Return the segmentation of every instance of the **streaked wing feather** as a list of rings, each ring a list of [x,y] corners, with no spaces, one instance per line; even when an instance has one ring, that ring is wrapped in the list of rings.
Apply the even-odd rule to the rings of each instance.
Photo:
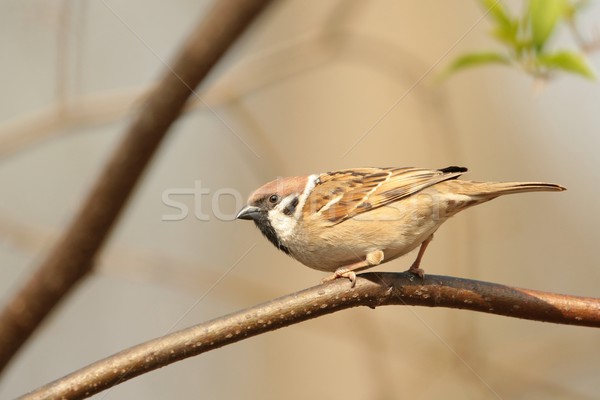
[[[318,184],[313,193],[312,211],[331,224],[337,224],[366,211],[392,203],[442,181],[455,178],[462,174],[464,170],[456,171],[431,170],[416,168],[362,168],[358,169],[345,170],[330,172],[319,176]]]

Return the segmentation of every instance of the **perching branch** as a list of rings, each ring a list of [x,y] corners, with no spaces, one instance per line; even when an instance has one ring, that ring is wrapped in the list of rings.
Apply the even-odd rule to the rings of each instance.
[[[203,21],[190,35],[153,92],[149,96],[125,134],[124,139],[106,165],[72,223],[57,244],[31,277],[0,314],[0,372],[12,357],[55,306],[91,269],[96,255],[101,248],[135,186],[170,126],[178,117],[193,89],[199,84],[230,46],[267,4],[270,0],[219,0],[206,15]]]
[[[351,289],[348,280],[341,279],[298,292],[143,343],[97,362],[21,397],[24,400],[46,399],[50,398],[75,399],[85,398],[137,376],[180,360],[206,352],[244,339],[327,314],[356,306],[411,305],[464,309],[513,317],[554,323],[596,327],[600,327],[600,299],[564,295],[517,288],[491,283],[429,274],[422,280],[409,273],[367,273],[359,275],[355,287]]]

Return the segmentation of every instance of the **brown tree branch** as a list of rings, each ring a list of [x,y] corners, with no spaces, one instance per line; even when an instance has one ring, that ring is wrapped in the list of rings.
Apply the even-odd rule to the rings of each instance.
[[[347,280],[341,279],[295,293],[243,310],[146,342],[99,361],[25,395],[21,399],[32,400],[53,398],[70,399],[85,398],[137,376],[180,360],[196,355],[264,333],[337,311],[358,306],[367,306],[373,308],[384,305],[413,305],[464,309],[513,317],[554,323],[596,327],[600,327],[600,299],[564,295],[511,287],[492,283],[442,276],[428,275],[422,280],[409,273],[366,273],[359,276],[353,289]]]
[[[152,94],[148,98],[138,114],[126,132],[122,142],[109,160],[72,223],[57,244],[31,277],[0,314],[0,371],[5,367],[11,358],[56,305],[91,269],[96,255],[105,241],[134,187],[171,125],[179,115],[192,91],[251,22],[270,1],[266,0],[219,0],[205,16],[202,23],[191,33]]]

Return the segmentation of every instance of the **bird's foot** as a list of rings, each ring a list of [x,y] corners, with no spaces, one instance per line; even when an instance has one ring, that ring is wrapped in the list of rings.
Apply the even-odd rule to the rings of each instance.
[[[321,284],[341,278],[346,278],[350,280],[352,289],[355,286],[356,282],[356,274],[354,271],[347,268],[341,267],[343,268],[338,268],[333,274],[326,277],[321,280]]]
[[[420,268],[417,266],[411,266],[408,270],[408,272],[418,276],[419,278],[424,279],[424,270]]]
[[[380,250],[376,250],[371,252],[366,255],[366,259],[358,262],[341,267],[337,268],[333,274],[321,280],[322,284],[329,281],[332,281],[339,278],[346,278],[350,280],[351,284],[351,288],[354,288],[356,284],[356,271],[360,271],[371,267],[379,264],[383,261],[384,257],[384,253]]]

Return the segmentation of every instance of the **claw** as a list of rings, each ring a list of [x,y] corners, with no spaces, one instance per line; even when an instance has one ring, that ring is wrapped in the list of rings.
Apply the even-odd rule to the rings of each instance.
[[[361,261],[337,268],[333,274],[322,279],[320,284],[340,278],[346,278],[350,280],[351,284],[351,288],[354,288],[356,284],[356,272],[379,264],[383,261],[384,255],[383,251],[377,250],[366,255],[366,259]]]
[[[351,288],[354,288],[356,284],[356,273],[353,271],[349,271],[341,276],[349,279],[351,283]]]
[[[414,268],[411,266],[408,271],[409,272],[413,274],[418,276],[419,278],[424,279],[424,270],[420,268]]]
[[[346,278],[350,280],[351,284],[351,288],[354,288],[356,283],[356,274],[355,272],[351,270],[347,270],[346,268],[340,268],[333,273],[333,274],[326,277],[321,280],[321,284],[341,278]]]

